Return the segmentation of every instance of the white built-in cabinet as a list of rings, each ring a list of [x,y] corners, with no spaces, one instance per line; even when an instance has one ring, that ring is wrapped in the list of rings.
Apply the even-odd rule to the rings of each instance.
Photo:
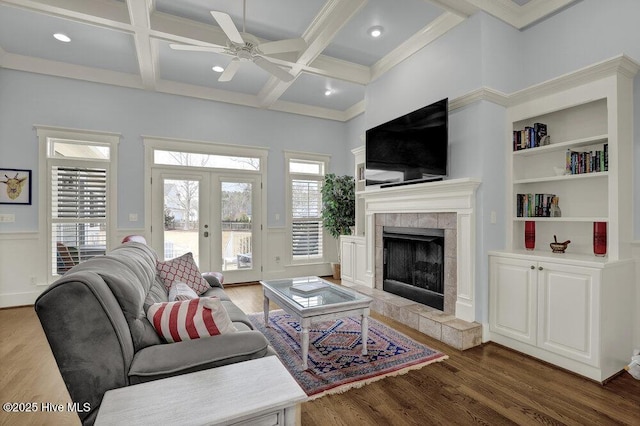
[[[364,237],[350,236],[343,236],[340,238],[341,260],[341,280],[349,283],[362,285],[366,285],[366,243]]]
[[[492,252],[489,257],[490,280],[489,323],[491,340],[601,382],[620,371],[628,361],[632,336],[631,329],[632,308],[628,296],[633,293],[633,260],[611,262],[599,260],[568,261],[554,258],[550,255],[534,257],[526,254],[511,254]]]
[[[352,150],[355,161],[354,173],[355,181],[356,205],[356,212],[354,234],[350,236],[341,236],[340,241],[341,265],[341,278],[343,282],[354,284],[368,285],[366,262],[365,215],[364,199],[365,181],[364,175],[365,161],[365,148],[363,146]]]
[[[603,381],[624,368],[632,351],[631,329],[634,280],[634,266],[630,256],[630,244],[632,237],[633,77],[637,71],[637,64],[622,56],[614,59],[517,93],[513,98],[507,111],[506,159],[507,163],[506,250],[490,253],[489,304],[490,339],[593,379]],[[560,198],[561,217],[518,217],[518,194],[554,194]],[[605,143],[608,149],[608,170],[588,173],[564,174],[568,151],[602,151]],[[549,145],[513,151],[513,131],[544,122],[551,140]],[[607,222],[607,257],[596,257],[593,253],[593,222]],[[526,221],[534,221],[536,227],[535,250],[525,251],[524,230]],[[549,244],[555,236],[560,241],[571,240],[565,254],[552,254]]]

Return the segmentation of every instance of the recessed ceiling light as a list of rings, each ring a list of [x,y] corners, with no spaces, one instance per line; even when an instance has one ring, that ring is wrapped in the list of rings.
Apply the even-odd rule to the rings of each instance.
[[[222,73],[224,70],[224,68],[218,65],[217,65],[213,67],[212,66],[212,70],[218,73]]]
[[[383,31],[383,27],[381,26],[374,26],[370,28],[369,27],[368,33],[371,37],[376,38],[382,35]]]
[[[71,41],[70,37],[65,34],[61,33],[56,33],[52,36],[56,39],[62,42],[63,42],[67,43]]]
[[[333,92],[333,90],[329,89],[327,89],[324,94],[326,95],[324,96],[330,96]]]

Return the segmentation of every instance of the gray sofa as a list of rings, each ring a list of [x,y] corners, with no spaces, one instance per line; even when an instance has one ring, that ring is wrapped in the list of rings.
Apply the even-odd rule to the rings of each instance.
[[[167,294],[156,272],[156,254],[149,246],[137,242],[127,242],[105,256],[96,257],[76,266],[49,287],[35,302],[36,311],[72,400],[80,404],[89,403],[92,410],[78,414],[83,424],[93,424],[105,391],[112,389],[275,354],[265,337],[253,327],[245,313],[230,301],[218,280],[212,275],[203,275],[212,287],[202,296],[216,296],[220,298],[238,332],[176,343],[165,343],[157,334],[145,315],[146,309],[153,303],[167,301]]]

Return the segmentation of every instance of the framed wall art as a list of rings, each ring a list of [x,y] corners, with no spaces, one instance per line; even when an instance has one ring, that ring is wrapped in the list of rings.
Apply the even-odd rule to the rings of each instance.
[[[0,168],[0,204],[29,205],[31,204],[32,174],[31,170]]]

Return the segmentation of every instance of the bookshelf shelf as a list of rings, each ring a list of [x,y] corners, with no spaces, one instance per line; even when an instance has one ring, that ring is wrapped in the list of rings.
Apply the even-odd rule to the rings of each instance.
[[[549,145],[533,148],[516,151],[513,151],[513,155],[523,157],[542,154],[557,151],[563,151],[567,149],[584,147],[592,145],[607,143],[609,135],[605,134],[601,135],[583,138],[557,143],[553,143]]]
[[[608,172],[593,172],[591,173],[585,173],[568,175],[554,176],[542,177],[538,178],[522,179],[514,180],[513,185],[547,182],[569,181],[574,180],[585,179],[600,178],[608,176]]]
[[[533,221],[538,222],[586,222],[590,223],[595,222],[608,222],[608,217],[597,217],[593,216],[587,217],[571,217],[565,216],[567,217],[515,217],[513,220],[517,222]]]

